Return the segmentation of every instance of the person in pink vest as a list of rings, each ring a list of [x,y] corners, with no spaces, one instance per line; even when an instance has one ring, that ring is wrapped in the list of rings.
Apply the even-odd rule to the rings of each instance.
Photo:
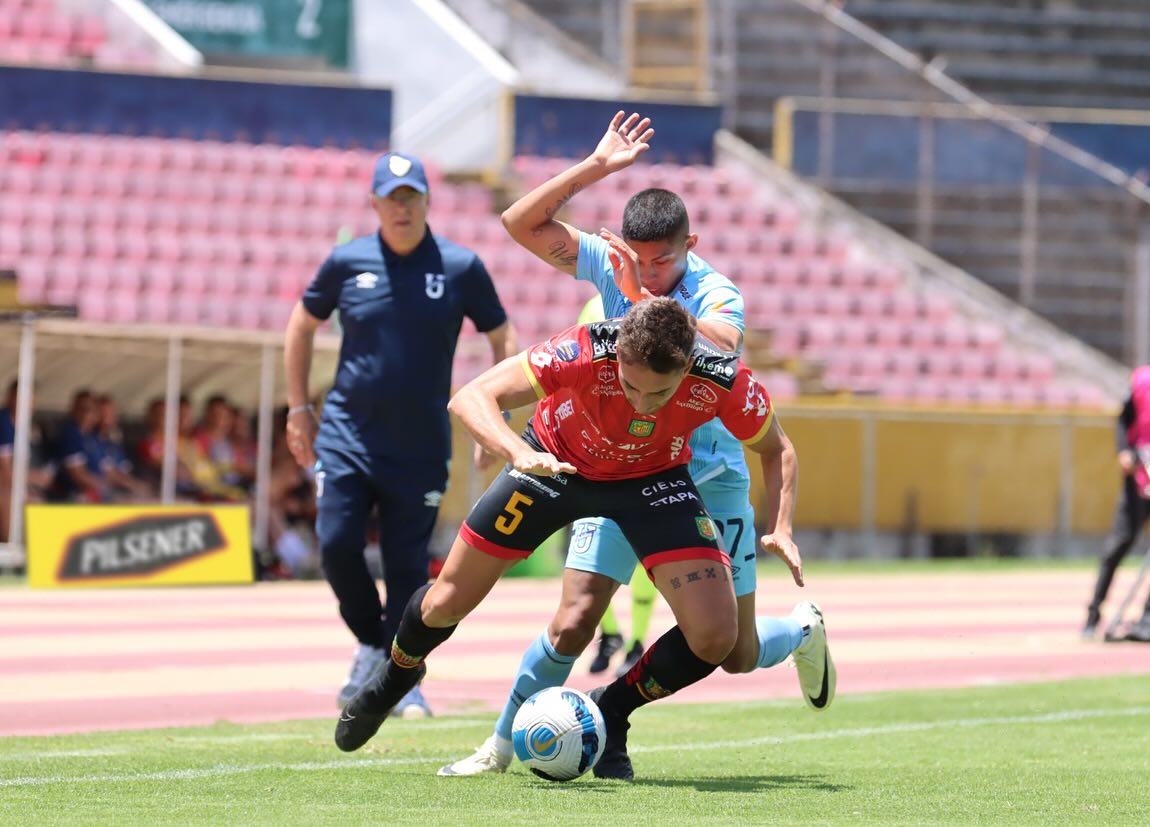
[[[1111,532],[1104,545],[1094,592],[1082,634],[1084,640],[1095,637],[1100,619],[1101,606],[1106,597],[1118,567],[1131,549],[1150,515],[1150,364],[1135,368],[1131,377],[1131,391],[1117,419],[1116,430],[1117,461],[1123,473],[1123,483]],[[1150,642],[1150,597],[1148,597],[1141,618],[1130,630],[1124,639]]]

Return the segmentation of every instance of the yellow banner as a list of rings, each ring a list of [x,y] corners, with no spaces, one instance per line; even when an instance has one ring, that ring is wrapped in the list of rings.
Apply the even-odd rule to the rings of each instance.
[[[119,506],[48,505],[37,504],[26,507],[28,584],[33,587],[46,588],[230,584],[253,582],[253,567],[248,507],[240,505],[184,506],[141,505]]]

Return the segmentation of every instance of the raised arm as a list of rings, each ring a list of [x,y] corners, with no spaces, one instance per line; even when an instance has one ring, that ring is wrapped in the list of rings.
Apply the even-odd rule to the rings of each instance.
[[[516,242],[550,265],[570,275],[575,275],[579,245],[579,230],[555,218],[560,209],[579,192],[610,174],[631,165],[637,157],[647,150],[654,133],[648,118],[641,118],[636,112],[627,117],[623,111],[618,111],[593,153],[587,158],[553,177],[522,197],[501,214],[503,225]]]

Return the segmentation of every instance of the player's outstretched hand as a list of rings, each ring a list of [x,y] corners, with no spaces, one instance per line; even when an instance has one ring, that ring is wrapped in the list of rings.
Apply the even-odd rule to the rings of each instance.
[[[649,142],[656,132],[650,125],[650,118],[641,118],[637,112],[628,116],[621,110],[615,114],[607,131],[592,154],[592,158],[604,165],[608,174],[630,166],[638,157],[649,148]]]
[[[542,476],[554,476],[561,473],[576,473],[576,468],[570,464],[559,460],[550,453],[542,452],[528,452],[516,457],[512,464],[515,469],[521,472]]]
[[[802,571],[802,561],[797,547],[790,535],[779,533],[762,535],[760,542],[763,550],[776,556],[784,562],[790,569],[795,583],[800,587],[804,586]]]

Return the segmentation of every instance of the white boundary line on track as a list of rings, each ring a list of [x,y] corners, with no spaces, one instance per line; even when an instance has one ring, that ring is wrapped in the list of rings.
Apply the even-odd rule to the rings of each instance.
[[[1028,716],[987,717],[898,724],[879,727],[844,729],[737,740],[706,742],[691,745],[692,750],[725,749],[763,745],[776,745],[807,741],[865,737],[946,729],[1050,722],[1054,723],[1112,717],[1130,717],[1150,715],[1150,707],[1131,707],[1121,709],[1074,710]],[[443,757],[423,757],[406,759],[350,759],[321,762],[273,763],[246,765],[217,765],[208,767],[140,773],[108,774],[81,776],[36,776],[0,779],[0,787],[20,787],[64,784],[105,783],[197,779],[238,775],[267,770],[315,771],[338,769],[430,764],[441,764],[452,759]],[[647,753],[681,750],[683,745],[670,744],[660,746],[636,747],[630,752]]]

